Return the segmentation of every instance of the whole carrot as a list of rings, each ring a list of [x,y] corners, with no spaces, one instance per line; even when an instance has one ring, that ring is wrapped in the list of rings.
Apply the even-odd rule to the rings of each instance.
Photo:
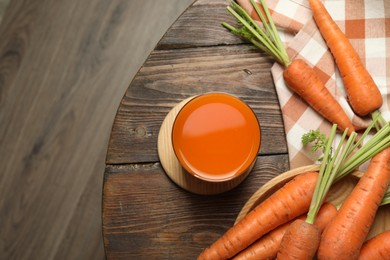
[[[283,236],[290,225],[294,220],[277,227],[273,230],[258,240],[246,249],[239,253],[237,256],[232,259],[236,260],[247,260],[270,259],[275,259],[279,249]],[[314,224],[322,231],[332,218],[333,219],[337,214],[337,209],[333,204],[329,203],[324,203],[321,208],[316,219]],[[303,220],[306,218],[306,214],[299,216],[299,219]]]
[[[318,0],[309,0],[313,15],[315,21],[332,54],[339,69],[344,83],[350,104],[355,113],[361,116],[364,116],[376,110],[381,107],[383,102],[381,94],[373,79],[362,63],[359,56],[343,32],[339,28],[327,11],[323,4]]]
[[[366,242],[363,245],[358,259],[361,260],[383,259],[390,259],[390,230],[388,230],[381,233],[370,239]]]
[[[281,41],[265,2],[261,0],[260,8],[253,0],[251,2],[265,29],[260,28],[250,15],[236,3],[232,1],[232,5],[228,7],[229,12],[244,26],[239,29],[225,23],[222,24],[233,33],[241,36],[250,41],[253,45],[269,54],[281,65],[285,68],[283,76],[286,84],[291,90],[299,96],[324,118],[333,124],[337,124],[340,130],[343,131],[348,128],[350,134],[355,130],[350,119],[337,101],[316,74],[314,70],[307,63],[302,60],[295,60],[291,61],[287,54],[285,47]]]
[[[337,216],[326,228],[323,233],[318,251],[318,259],[337,259],[339,260],[346,259],[350,260],[358,258],[361,247],[364,242],[376,215],[376,212],[387,189],[390,179],[390,148],[386,148],[371,159],[367,171],[359,181],[351,193],[340,208]]]
[[[348,129],[348,134],[351,134],[354,130],[354,126],[345,112],[340,105],[328,90],[311,67],[307,65],[307,63],[299,59],[295,59],[283,72],[284,79],[288,87],[302,98],[315,110],[322,116],[329,121],[335,123],[341,131]]]
[[[268,232],[308,211],[313,193],[318,174],[317,172],[308,172],[297,176],[286,184],[280,189],[261,203],[253,210],[249,213],[239,222],[231,228],[221,237],[199,255],[198,259],[226,259],[231,258]]]

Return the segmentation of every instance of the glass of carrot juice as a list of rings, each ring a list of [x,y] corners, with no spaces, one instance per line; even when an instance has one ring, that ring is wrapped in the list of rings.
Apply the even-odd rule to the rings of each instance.
[[[249,106],[240,99],[232,95],[224,93],[207,93],[195,97],[183,106],[174,121],[172,132],[172,141],[175,154],[179,162],[186,172],[204,181],[211,182],[222,182],[231,180],[249,174],[255,163],[260,146],[261,140],[260,126],[257,117]]]

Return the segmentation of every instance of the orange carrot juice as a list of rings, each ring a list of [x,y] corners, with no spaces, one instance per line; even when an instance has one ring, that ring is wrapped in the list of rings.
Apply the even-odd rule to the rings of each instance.
[[[260,146],[260,127],[256,116],[249,106],[239,99],[231,95],[222,93],[210,93],[198,96],[191,100],[181,109],[176,118],[173,126],[172,135],[173,146],[176,156],[181,164],[188,172],[201,179],[214,182],[230,180],[250,170],[256,159]]]

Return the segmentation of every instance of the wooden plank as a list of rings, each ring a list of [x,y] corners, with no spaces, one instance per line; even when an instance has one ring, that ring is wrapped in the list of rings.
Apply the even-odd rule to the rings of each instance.
[[[136,76],[122,100],[114,122],[107,154],[107,164],[134,163],[157,161],[157,137],[161,123],[171,108],[186,98],[195,95],[208,92],[226,92],[237,96],[249,104],[257,115],[260,122],[262,133],[262,139],[261,154],[287,153],[285,134],[279,104],[270,71],[273,61],[248,45],[221,47],[193,48],[170,50],[158,50],[153,52]]]
[[[100,165],[95,167],[94,172],[96,174],[91,174],[88,180],[88,184],[84,189],[79,201],[75,202],[76,207],[68,224],[62,228],[66,231],[52,259],[82,259],[105,260],[105,255],[104,246],[101,228],[102,228],[101,213],[102,209],[101,205],[103,178],[99,178],[101,170]]]
[[[69,0],[65,1],[47,0],[12,0],[1,23],[0,32],[0,218],[0,259],[105,259],[101,230],[101,194],[107,144],[116,110],[134,74],[174,19],[190,2],[179,0],[164,1],[157,4],[155,0],[139,1]]]
[[[217,0],[213,1],[205,0],[195,2],[185,13],[184,12],[166,33],[156,47],[158,49],[169,49],[194,47],[211,46],[235,44],[244,42],[238,37],[232,34],[225,28],[221,24],[221,22],[227,22],[232,25],[237,25],[235,18],[228,12],[226,8],[231,2],[231,0]]]
[[[195,259],[201,250],[225,232],[233,223],[244,204],[257,189],[269,180],[288,169],[288,156],[284,155],[260,156],[253,170],[246,180],[233,190],[219,195],[209,196],[194,195],[176,186],[164,173],[159,162],[145,165],[132,165],[110,166],[106,168],[103,192],[103,229],[105,240],[105,245],[108,259]]]

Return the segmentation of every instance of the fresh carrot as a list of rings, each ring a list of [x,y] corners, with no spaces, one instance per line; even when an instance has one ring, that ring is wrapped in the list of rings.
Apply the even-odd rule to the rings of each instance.
[[[294,178],[273,194],[261,203],[253,210],[249,213],[239,222],[232,227],[221,237],[201,253],[198,259],[227,259],[232,257],[247,247],[255,241],[270,231],[308,211],[318,174],[317,172],[308,172]]]
[[[390,259],[390,229],[379,234],[365,242],[363,245],[358,259],[361,260],[383,259]]]
[[[226,23],[221,24],[235,34],[241,36],[249,41],[255,46],[269,54],[280,64],[285,68],[283,75],[286,85],[306,102],[323,117],[330,122],[337,125],[342,132],[347,128],[351,134],[355,129],[350,119],[336,99],[329,91],[324,84],[319,78],[313,69],[304,61],[299,59],[291,61],[275,27],[264,0],[260,0],[260,7],[252,0],[250,0],[263,25],[264,29],[260,27],[246,11],[240,7],[237,3],[233,2],[228,8],[229,12],[234,16],[243,27],[238,29]]]
[[[318,0],[309,0],[312,11],[313,17],[322,35],[335,59],[344,83],[350,104],[355,113],[361,116],[364,116],[375,111],[382,106],[383,100],[380,92],[374,81],[369,73],[362,63],[359,56],[343,32],[339,28],[327,11],[323,4]]]
[[[232,259],[237,260],[247,260],[270,259],[275,259],[281,243],[283,236],[285,232],[289,226],[294,220],[277,227],[273,230],[258,240],[250,246],[241,252]],[[337,209],[333,204],[329,203],[324,203],[319,211],[316,219],[314,224],[322,231],[325,227],[337,214]],[[304,220],[306,218],[306,214],[302,214],[298,219]]]
[[[341,106],[328,90],[311,67],[309,67],[307,63],[300,59],[295,59],[283,72],[284,79],[288,87],[296,93],[309,104],[312,108],[329,121],[337,124],[340,130],[343,131],[348,128],[349,130],[348,134],[351,134],[355,130],[349,118]]]
[[[320,208],[324,202],[328,192],[334,181],[340,165],[349,154],[356,137],[356,133],[353,132],[344,146],[344,141],[348,130],[345,130],[338,145],[334,152],[332,152],[332,145],[336,131],[336,127],[333,126],[330,136],[327,141],[325,146],[324,157],[319,171],[319,175],[313,195],[309,211],[305,220],[298,219],[291,224],[286,231],[281,242],[280,248],[277,255],[277,259],[282,260],[296,259],[297,260],[310,260],[315,256],[320,242],[322,230],[314,224]]]
[[[386,148],[372,158],[366,172],[359,181],[351,193],[342,205],[337,216],[327,227],[323,233],[318,251],[318,259],[322,260],[325,259],[347,259],[349,260],[358,258],[361,247],[364,242],[376,215],[376,212],[387,189],[390,179],[390,148]]]

